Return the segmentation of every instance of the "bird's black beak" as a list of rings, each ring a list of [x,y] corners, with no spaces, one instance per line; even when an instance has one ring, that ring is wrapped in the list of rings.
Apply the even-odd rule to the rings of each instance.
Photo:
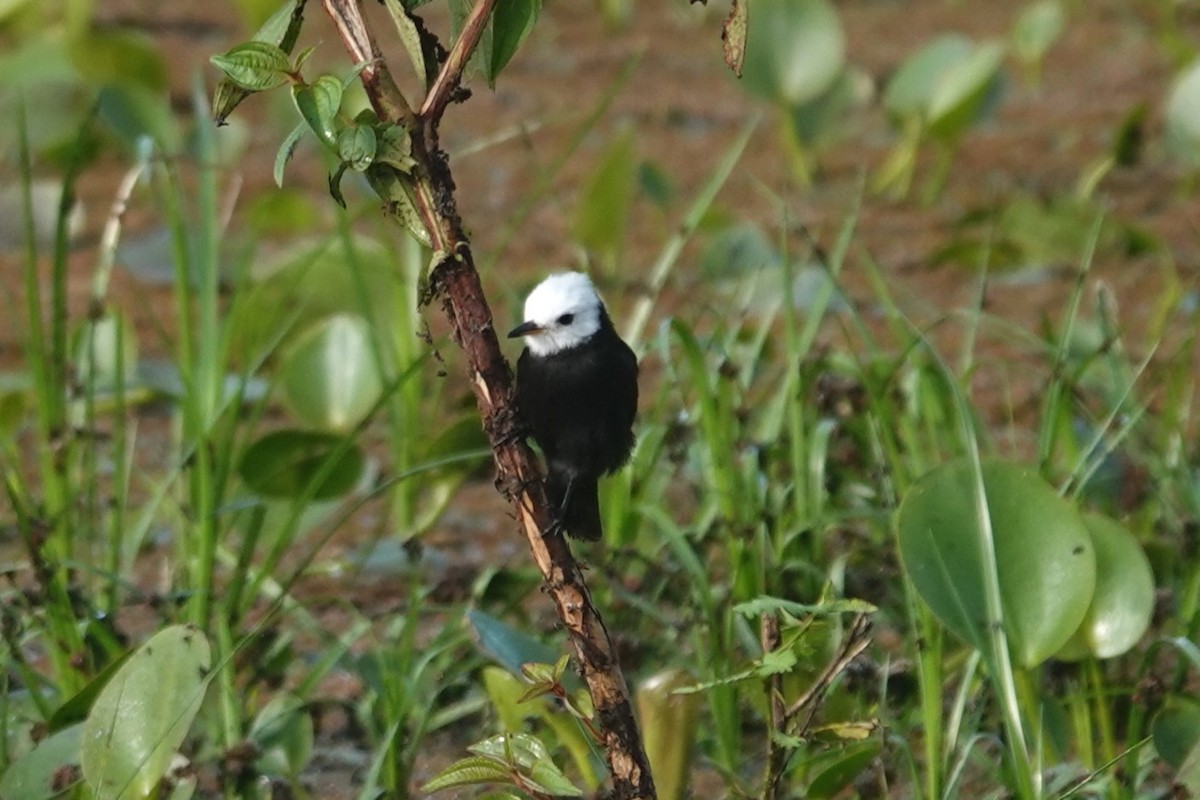
[[[511,330],[508,334],[508,338],[515,338],[538,332],[543,329],[537,323],[530,321],[526,321]]]

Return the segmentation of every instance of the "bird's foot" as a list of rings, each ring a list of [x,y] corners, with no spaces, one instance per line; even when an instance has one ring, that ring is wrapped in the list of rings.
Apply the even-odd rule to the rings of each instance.
[[[540,532],[543,539],[555,536],[562,536],[565,532],[565,526],[561,517],[556,516],[547,527]]]

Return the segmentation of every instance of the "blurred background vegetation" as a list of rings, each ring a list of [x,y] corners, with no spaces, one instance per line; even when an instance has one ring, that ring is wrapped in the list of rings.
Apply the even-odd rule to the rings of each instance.
[[[642,403],[634,462],[604,487],[605,542],[580,552],[637,699],[661,797],[1161,797],[1200,792],[1200,488],[1192,413],[1200,256],[1200,6],[1187,0],[997,3],[942,0],[751,0],[743,77],[724,65],[720,37],[728,6],[603,0],[590,6],[513,4],[529,12],[512,61],[482,63],[440,130],[498,327],[518,319],[522,295],[549,270],[587,269],[642,363]],[[592,795],[605,777],[571,670],[555,663],[562,638],[500,496],[461,361],[437,309],[419,307],[430,253],[382,214],[354,154],[310,137],[287,88],[250,96],[219,129],[210,122],[217,56],[254,36],[267,42],[292,2],[0,2],[0,543],[0,797],[408,797],[459,784],[469,797]],[[294,54],[312,45],[299,80],[345,85],[329,118],[349,128],[366,103],[328,17],[311,3]],[[367,18],[409,97],[422,95],[394,13],[371,2]],[[405,2],[448,45],[464,3]]]

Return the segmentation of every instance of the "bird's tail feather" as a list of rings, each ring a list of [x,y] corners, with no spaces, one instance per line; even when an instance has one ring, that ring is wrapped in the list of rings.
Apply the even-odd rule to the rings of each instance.
[[[599,540],[602,536],[602,527],[598,493],[598,483],[596,479],[575,478],[571,488],[570,504],[562,511],[562,500],[566,491],[567,481],[552,477],[547,486],[549,498],[556,512],[562,515],[561,522],[567,533],[575,538],[592,541]]]

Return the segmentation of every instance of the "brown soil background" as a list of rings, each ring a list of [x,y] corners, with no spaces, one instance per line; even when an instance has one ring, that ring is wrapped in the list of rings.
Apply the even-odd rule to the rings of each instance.
[[[551,190],[485,277],[501,327],[515,311],[516,292],[538,273],[579,263],[570,227],[581,186],[615,134],[633,128],[638,156],[668,174],[679,195],[674,210],[665,218],[647,212],[634,219],[621,282],[606,289],[617,316],[635,300],[639,284],[691,196],[700,188],[750,116],[765,112],[736,171],[718,197],[717,206],[732,219],[759,222],[769,233],[779,228],[779,213],[764,187],[787,201],[790,220],[828,247],[842,221],[858,209],[857,233],[843,274],[852,297],[870,301],[860,267],[870,257],[914,318],[925,320],[970,303],[976,285],[973,270],[931,263],[967,211],[987,208],[991,199],[1018,190],[1049,198],[1069,194],[1087,167],[1108,152],[1117,128],[1132,109],[1146,103],[1145,146],[1140,162],[1109,173],[1097,192],[1114,217],[1145,230],[1161,241],[1165,252],[1135,257],[1102,251],[1089,284],[1089,298],[1101,284],[1113,291],[1134,352],[1146,346],[1136,336],[1172,274],[1190,291],[1200,270],[1200,202],[1185,190],[1186,175],[1166,158],[1161,145],[1162,106],[1176,66],[1156,38],[1152,5],[1108,0],[1074,4],[1064,34],[1045,60],[1042,85],[1035,91],[1013,76],[995,114],[964,137],[942,195],[929,207],[863,194],[863,179],[883,161],[895,135],[875,102],[851,115],[844,140],[822,156],[814,186],[797,185],[780,150],[776,114],[742,90],[723,63],[719,27],[728,7],[714,0],[708,8],[679,1],[638,3],[631,25],[613,29],[586,3],[549,3],[533,35],[492,91],[475,80],[471,100],[450,110],[441,129],[459,191],[460,210],[483,263],[491,263],[505,221],[567,144],[573,131],[632,58],[638,63],[603,118],[554,181]],[[1007,36],[1019,4],[922,0],[847,0],[836,4],[847,34],[847,58],[870,77],[878,92],[903,59],[938,33],[959,32],[978,39]],[[194,72],[216,81],[207,59],[247,35],[225,3],[110,0],[97,6],[101,22],[144,30],[168,55],[173,101],[183,114]],[[462,548],[462,535],[484,536],[467,548],[471,564],[522,557],[502,502],[482,479],[468,486],[430,543]],[[995,281],[989,289],[989,311],[1031,331],[1045,319],[1056,319],[1073,279],[1065,270],[1044,272],[1036,281]],[[71,261],[72,314],[82,318],[98,235],[123,165],[112,158],[79,185],[89,222]],[[249,152],[226,182],[242,181],[238,202],[272,190],[271,168],[276,146],[285,132],[268,104],[255,97],[236,113],[249,123]],[[656,314],[699,321],[720,303],[694,266],[702,248],[688,247]],[[137,320],[144,350],[154,351],[156,318],[170,318],[170,293],[144,286],[118,270],[112,300]],[[404,601],[386,585],[346,587],[324,578],[308,585],[315,602],[339,595],[385,616]],[[301,43],[320,43],[313,65],[344,68],[344,52],[324,13],[312,3]],[[340,767],[336,740],[323,741],[325,772],[313,786],[314,797],[341,797],[361,760],[352,753]],[[300,149],[287,177],[322,195],[324,178],[311,150]],[[378,37],[397,73],[407,64],[382,10],[368,3]],[[20,334],[11,323],[0,328],[0,363],[7,369],[20,363]],[[155,210],[135,199],[127,221],[130,235],[155,225]],[[461,744],[437,738],[422,774],[456,753]],[[19,297],[20,266],[15,253],[0,259],[5,284]],[[1193,9],[1180,32],[1200,44],[1200,16]],[[352,534],[330,547],[333,559],[357,538]],[[444,33],[446,21],[431,11],[430,26]],[[326,688],[352,696],[360,686]],[[331,602],[329,625],[339,624]],[[498,143],[476,149],[501,133]]]

